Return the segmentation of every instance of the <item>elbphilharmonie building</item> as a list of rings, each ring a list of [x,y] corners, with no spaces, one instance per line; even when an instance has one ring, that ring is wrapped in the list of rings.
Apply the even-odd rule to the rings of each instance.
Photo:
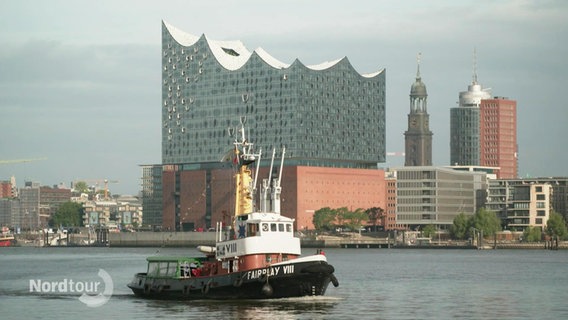
[[[377,162],[385,162],[385,71],[361,75],[352,67],[347,58],[307,67],[298,60],[288,64],[279,61],[260,48],[251,52],[239,41],[214,41],[203,35],[199,37],[188,34],[164,22],[162,28],[162,159],[164,164],[218,162],[229,145],[227,128],[236,126],[241,117],[246,117],[251,139],[259,146],[266,150],[286,145],[288,159],[297,164],[344,167],[376,167]]]
[[[376,164],[385,161],[385,69],[369,74],[361,74],[354,69],[347,58],[310,66],[305,65],[298,59],[289,64],[279,61],[260,48],[250,51],[239,41],[214,41],[205,35],[197,36],[186,33],[163,21],[162,26],[162,143],[161,186],[154,188],[163,194],[162,209],[163,226],[168,229],[208,228],[231,208],[224,207],[227,197],[223,184],[230,180],[230,170],[224,170],[220,160],[232,144],[233,139],[227,132],[230,127],[235,127],[245,118],[249,139],[267,155],[274,148],[286,147],[285,170],[290,178],[283,181],[283,202],[283,214],[295,218],[299,228],[312,226],[309,214],[323,207],[368,207],[381,205],[381,197],[370,194],[379,194],[383,184]],[[156,166],[148,166],[142,181],[158,181]],[[366,185],[369,189],[361,192]]]

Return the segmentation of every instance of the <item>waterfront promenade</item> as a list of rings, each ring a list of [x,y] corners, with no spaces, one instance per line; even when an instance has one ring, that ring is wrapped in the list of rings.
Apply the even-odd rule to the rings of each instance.
[[[396,242],[394,238],[386,237],[372,237],[355,234],[351,237],[319,236],[315,238],[301,238],[301,247],[308,248],[418,248],[443,249],[546,249],[550,248],[550,244],[543,243],[524,243],[511,241],[505,242],[495,242],[488,239],[484,240],[480,246],[475,246],[466,241],[446,241],[426,243],[418,245],[406,245]],[[141,232],[123,233],[110,233],[108,236],[108,245],[112,247],[194,247],[200,245],[215,246],[215,232]],[[558,243],[558,249],[568,249],[568,242],[564,241]]]

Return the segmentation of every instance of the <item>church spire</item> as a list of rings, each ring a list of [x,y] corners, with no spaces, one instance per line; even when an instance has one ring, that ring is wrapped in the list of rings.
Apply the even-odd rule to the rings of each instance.
[[[421,79],[420,72],[420,66],[421,54],[420,51],[417,55],[417,71],[416,80],[420,80]]]

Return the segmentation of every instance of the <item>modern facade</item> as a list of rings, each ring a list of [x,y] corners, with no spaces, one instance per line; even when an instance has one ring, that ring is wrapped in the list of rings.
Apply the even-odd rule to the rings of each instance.
[[[232,142],[227,133],[228,127],[237,127],[240,118],[246,117],[246,127],[250,129],[249,137],[265,150],[286,146],[286,157],[293,164],[361,168],[376,168],[377,162],[385,162],[385,70],[363,75],[356,72],[346,58],[313,66],[306,66],[296,59],[293,64],[286,64],[277,60],[260,48],[250,53],[240,41],[212,41],[204,35],[196,37],[163,22],[162,34],[162,164],[218,162]]]
[[[512,180],[497,179],[490,181],[488,194],[487,209],[494,211],[501,218],[504,229],[514,231],[523,231],[529,227],[539,227],[544,231],[552,208],[553,190],[552,185],[545,183],[531,183],[519,184]]]
[[[141,165],[143,173],[142,178],[142,205],[144,209],[144,224],[156,227],[162,227],[162,217],[163,213],[162,206],[162,165]]]
[[[568,177],[543,177],[539,178],[530,178],[502,179],[492,180],[489,185],[489,192],[487,204],[487,208],[495,212],[503,219],[506,228],[511,220],[518,219],[517,217],[523,217],[523,224],[516,224],[515,229],[522,229],[527,226],[535,226],[531,222],[537,223],[529,217],[548,219],[549,211],[552,210],[562,215],[566,221],[568,217]],[[528,202],[530,208],[523,208],[527,204],[517,205],[516,202],[524,203]],[[531,186],[540,186],[538,190]],[[552,189],[548,195],[548,188]],[[545,199],[542,199],[543,196],[538,194],[544,194]],[[542,210],[545,210],[545,215],[543,216]],[[518,187],[520,191],[516,191]]]
[[[282,182],[285,193],[288,188],[291,195],[283,205],[283,213],[295,219],[298,227],[311,228],[310,212],[319,209],[317,199],[327,192],[324,184],[313,189],[314,199],[303,198],[298,192],[311,181],[317,185],[310,173],[323,178],[316,170],[328,170],[325,180],[330,184],[334,181],[345,183],[345,190],[333,200],[339,207],[348,204],[365,209],[366,203],[384,207],[382,195],[365,194],[372,200],[362,199],[362,203],[352,203],[354,192],[360,188],[355,177],[378,177],[378,181],[384,181],[384,172],[377,169],[377,163],[385,161],[385,70],[363,75],[354,70],[347,58],[308,67],[296,59],[292,64],[280,62],[260,48],[250,53],[240,41],[214,41],[203,35],[199,37],[188,34],[164,22],[162,28],[162,186],[153,188],[162,190],[163,204],[163,224],[166,229],[208,228],[224,216],[232,214],[231,194],[222,183],[231,183],[232,171],[230,164],[219,162],[233,143],[226,129],[236,127],[241,120],[245,121],[250,139],[267,155],[274,148],[286,147],[285,172],[297,174],[295,180]],[[260,163],[263,168],[269,163],[268,159]],[[332,206],[326,202],[321,207]]]
[[[495,97],[492,99],[485,99],[480,102],[480,166],[486,166],[499,167],[497,173],[497,177],[501,179],[513,179],[518,177],[517,144],[516,101],[501,97]]]
[[[429,128],[429,115],[427,111],[427,92],[425,84],[422,82],[420,72],[420,62],[418,58],[416,81],[412,84],[410,94],[410,112],[408,115],[408,130],[404,133],[405,137],[405,166],[432,166],[432,133]]]
[[[419,226],[431,224],[445,230],[452,224],[455,217],[459,214],[473,215],[479,208],[483,207],[487,188],[487,179],[485,173],[479,172],[470,172],[456,171],[448,168],[426,166],[422,167],[411,167],[397,168],[397,208],[396,223],[406,225],[411,229],[415,229]]]

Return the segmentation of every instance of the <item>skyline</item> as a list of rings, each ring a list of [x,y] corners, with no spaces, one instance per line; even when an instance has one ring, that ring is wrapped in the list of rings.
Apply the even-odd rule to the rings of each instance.
[[[491,88],[492,96],[503,96],[517,101],[519,176],[568,176],[568,170],[562,163],[568,156],[562,140],[568,133],[564,120],[568,119],[568,110],[563,95],[564,77],[568,70],[564,57],[568,55],[568,45],[562,41],[568,37],[568,22],[564,18],[568,4],[562,1],[442,1],[393,3],[386,1],[361,1],[349,6],[340,1],[287,1],[280,6],[259,1],[225,1],[220,5],[177,1],[155,2],[112,1],[88,2],[60,0],[47,2],[35,1],[5,1],[0,4],[0,25],[5,31],[0,36],[0,106],[2,113],[0,124],[0,160],[31,158],[48,158],[43,161],[0,165],[0,180],[8,180],[14,174],[20,187],[26,179],[50,185],[84,179],[107,179],[120,181],[109,186],[112,193],[134,194],[138,192],[142,174],[139,165],[161,163],[161,20],[165,21],[185,32],[199,36],[204,33],[213,40],[241,40],[250,51],[261,47],[278,60],[288,64],[297,59],[310,66],[346,56],[359,73],[370,73],[386,68],[386,139],[388,152],[403,152],[411,85],[415,80],[417,63],[416,55],[421,52],[420,73],[428,92],[428,109],[433,140],[433,166],[450,165],[449,130],[450,108],[457,106],[460,91],[466,91],[473,78],[473,50],[477,51],[477,80],[485,88]],[[387,157],[387,162],[379,166],[403,166],[405,157]]]

